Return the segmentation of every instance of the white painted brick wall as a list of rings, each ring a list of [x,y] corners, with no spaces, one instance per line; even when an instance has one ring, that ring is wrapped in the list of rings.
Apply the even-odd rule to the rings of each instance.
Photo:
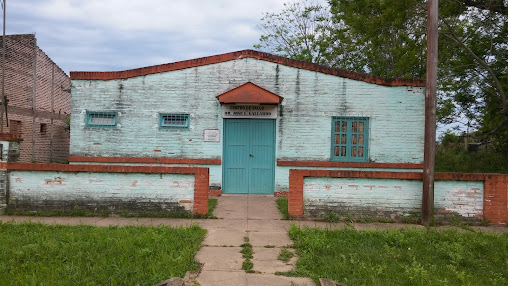
[[[122,210],[137,211],[147,211],[176,210],[192,212],[194,197],[194,175],[166,174],[116,173],[75,172],[25,171],[10,171],[9,178],[10,201],[9,205],[16,209],[31,210],[73,209],[75,206],[86,209],[107,209],[113,212]]]

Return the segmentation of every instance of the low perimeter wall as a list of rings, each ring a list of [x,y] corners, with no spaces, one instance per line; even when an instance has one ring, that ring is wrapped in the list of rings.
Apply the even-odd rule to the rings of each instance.
[[[208,168],[198,167],[135,166],[117,165],[81,165],[10,163],[0,163],[0,209],[7,207],[12,210],[34,211],[39,210],[71,210],[77,208],[95,211],[107,210],[113,212],[129,211],[136,212],[144,211],[151,212],[178,212],[185,211],[205,215],[208,211],[208,196],[209,174]]]
[[[291,169],[289,173],[289,215],[296,216],[321,217],[329,213],[335,213],[341,215],[350,215],[354,217],[400,217],[421,213],[422,193],[423,188],[422,179],[423,174],[419,172],[354,171],[348,170],[325,170]],[[434,209],[437,216],[445,216],[453,213],[467,219],[480,219],[484,218],[495,224],[506,224],[508,216],[507,196],[508,192],[508,175],[487,174],[435,173]]]

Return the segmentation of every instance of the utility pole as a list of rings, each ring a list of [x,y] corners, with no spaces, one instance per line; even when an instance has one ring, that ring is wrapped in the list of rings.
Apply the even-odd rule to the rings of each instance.
[[[422,224],[428,226],[432,220],[434,208],[434,170],[435,160],[436,138],[436,100],[438,41],[438,0],[428,0],[427,27],[427,53],[426,76],[425,107],[425,131],[424,154],[423,186],[422,201]]]

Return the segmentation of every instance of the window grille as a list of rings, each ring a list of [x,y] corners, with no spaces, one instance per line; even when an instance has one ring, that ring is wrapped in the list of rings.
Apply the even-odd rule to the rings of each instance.
[[[87,112],[86,121],[86,126],[91,127],[111,127],[116,126],[117,122],[117,113],[115,112]]]
[[[332,120],[332,144],[331,157],[333,161],[354,162],[368,162],[368,125],[369,121],[368,118],[358,117],[334,117]]]
[[[160,127],[165,128],[184,129],[189,127],[189,123],[190,119],[189,114],[160,114]]]

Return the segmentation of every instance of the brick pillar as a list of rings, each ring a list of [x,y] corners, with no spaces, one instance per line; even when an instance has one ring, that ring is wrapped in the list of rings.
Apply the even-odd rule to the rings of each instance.
[[[209,178],[209,168],[196,168],[194,188],[194,199],[193,214],[207,214],[208,210],[208,200]]]
[[[488,175],[484,182],[484,200],[483,213],[485,218],[493,224],[497,224],[506,225],[508,217],[508,206],[507,202],[508,200],[508,176],[504,175]]]
[[[295,217],[299,217],[303,216],[304,212],[303,197],[303,182],[304,178],[302,173],[294,169],[289,169],[289,186],[288,205],[288,209],[289,215]]]

